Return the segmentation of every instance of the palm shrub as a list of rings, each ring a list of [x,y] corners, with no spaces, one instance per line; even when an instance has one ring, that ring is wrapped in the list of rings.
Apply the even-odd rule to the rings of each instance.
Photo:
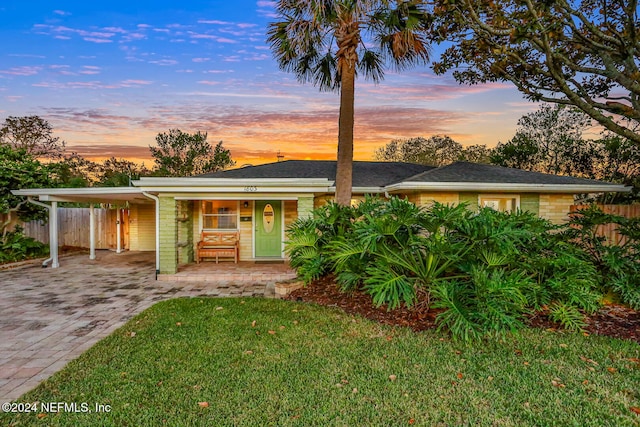
[[[292,265],[307,282],[324,274],[333,273],[342,290],[362,289],[370,294],[375,305],[386,305],[389,311],[400,306],[428,308],[432,306],[444,310],[436,317],[440,327],[463,339],[475,339],[487,334],[500,334],[523,327],[526,314],[534,310],[545,310],[552,319],[569,328],[580,329],[584,324],[583,312],[596,310],[601,296],[597,287],[596,270],[590,256],[580,247],[567,241],[567,235],[557,226],[528,212],[504,213],[485,208],[473,213],[466,205],[449,206],[436,203],[427,210],[405,200],[393,197],[388,200],[367,197],[358,207],[342,207],[331,204],[316,210],[311,218],[297,221],[290,227],[288,249]]]
[[[300,218],[293,222],[286,230],[287,238],[285,249],[290,258],[290,265],[295,268],[299,278],[308,283],[332,271],[332,265],[329,255],[329,244],[350,233],[356,213],[352,207],[339,205],[331,201],[326,205],[314,210],[309,218]]]

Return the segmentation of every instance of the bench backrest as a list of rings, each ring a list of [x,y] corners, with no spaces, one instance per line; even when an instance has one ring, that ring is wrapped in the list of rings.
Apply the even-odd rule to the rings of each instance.
[[[218,245],[232,246],[237,244],[239,240],[239,232],[224,232],[202,231],[200,240],[203,245],[207,245],[220,246]]]

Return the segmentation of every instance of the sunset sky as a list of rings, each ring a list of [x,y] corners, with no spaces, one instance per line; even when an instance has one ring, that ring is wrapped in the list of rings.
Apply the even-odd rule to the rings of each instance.
[[[68,149],[91,159],[122,157],[151,164],[148,146],[155,144],[155,135],[176,127],[185,132],[205,131],[211,144],[222,140],[238,164],[257,164],[275,161],[278,150],[288,159],[335,159],[339,100],[337,93],[321,93],[311,84],[299,84],[294,75],[280,72],[265,40],[266,25],[275,20],[274,2],[266,1],[137,0],[87,1],[4,0],[0,5],[0,121],[9,116],[39,115],[50,122],[57,136],[66,141]],[[481,144],[492,146],[513,136],[518,118],[538,107],[524,100],[512,86],[500,83],[475,86],[460,86],[449,76],[435,76],[427,66],[400,73],[388,71],[379,86],[363,80],[356,81],[355,159],[372,160],[375,149],[394,139],[447,134],[464,145]]]

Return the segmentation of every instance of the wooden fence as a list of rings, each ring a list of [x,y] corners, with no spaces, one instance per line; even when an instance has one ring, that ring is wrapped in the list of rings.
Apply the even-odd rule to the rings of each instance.
[[[627,218],[635,218],[640,217],[640,205],[636,204],[632,205],[596,205],[606,213],[621,216]],[[597,227],[596,231],[598,235],[605,237],[607,241],[612,244],[619,245],[624,244],[626,238],[619,233],[616,224],[605,224]],[[583,209],[587,209],[590,205],[572,205],[569,212],[575,212]]]
[[[90,244],[90,219],[89,208],[58,208],[58,234],[59,246],[65,246],[89,248]],[[95,227],[96,249],[112,249],[117,247],[117,210],[113,209],[95,208]],[[25,235],[47,244],[49,243],[49,225],[39,221],[32,221],[20,224],[24,229]],[[122,209],[121,248],[129,248],[129,213],[128,209]]]

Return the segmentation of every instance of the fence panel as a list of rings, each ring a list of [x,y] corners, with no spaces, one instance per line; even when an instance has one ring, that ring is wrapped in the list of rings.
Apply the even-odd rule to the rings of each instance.
[[[621,216],[627,218],[635,218],[640,217],[640,205],[633,204],[635,205],[596,205],[606,213]],[[619,233],[618,230],[617,225],[613,224],[605,224],[597,227],[596,232],[599,235],[605,237],[607,242],[612,244],[621,245],[625,243],[626,238]],[[589,207],[591,205],[572,205],[569,212],[575,212]]]
[[[58,208],[58,226],[59,246],[68,246],[88,248],[90,244],[89,232],[90,226],[90,219],[89,208]],[[95,217],[96,249],[111,249],[116,247],[116,210],[100,208],[94,208]],[[47,244],[49,243],[49,225],[38,221],[31,221],[22,224],[25,235]],[[128,227],[123,226],[122,235],[123,249],[128,239],[125,235],[128,231]],[[123,210],[122,221],[123,225],[128,225],[128,210]]]

